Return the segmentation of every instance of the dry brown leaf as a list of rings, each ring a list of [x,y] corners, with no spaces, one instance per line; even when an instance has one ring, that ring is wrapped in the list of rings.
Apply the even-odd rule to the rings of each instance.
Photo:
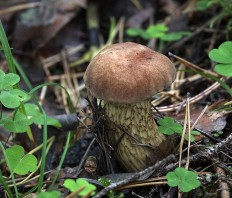
[[[226,125],[226,118],[223,112],[221,111],[207,111],[200,119],[197,123],[195,127],[195,129],[200,130],[202,131],[210,134],[211,132],[223,130]],[[194,109],[196,110],[192,110],[190,115],[191,119],[191,125],[194,123],[200,114],[202,110],[200,109]],[[173,118],[181,122],[183,122],[184,119],[184,115],[182,114],[178,114],[176,118]]]
[[[30,42],[34,48],[32,54],[42,47],[62,29],[77,13],[80,8],[84,6],[85,1],[83,0],[76,1],[78,0],[61,0],[52,2],[47,0],[38,8],[34,8],[26,11],[21,14],[17,23],[16,29],[15,29],[13,37],[13,48],[19,48]],[[68,2],[66,6],[65,2]]]

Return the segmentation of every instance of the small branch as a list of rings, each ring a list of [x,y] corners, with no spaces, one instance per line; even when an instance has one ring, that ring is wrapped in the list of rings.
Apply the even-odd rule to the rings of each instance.
[[[221,167],[217,166],[215,168],[217,174],[219,174],[219,181],[218,179],[220,189],[221,191],[221,198],[230,198],[230,194],[229,190],[230,191],[229,187],[227,183],[221,179],[221,175],[223,177],[225,177],[225,172]]]
[[[130,182],[140,178],[144,175],[145,175],[152,172],[152,173],[157,169],[161,167],[163,165],[169,162],[174,160],[175,159],[174,155],[170,155],[164,159],[163,160],[158,162],[154,165],[147,168],[142,171],[136,173],[130,176],[125,179],[115,183],[113,183],[106,187],[102,190],[96,195],[92,198],[99,198],[107,194],[108,191],[112,190]]]
[[[221,86],[220,85],[218,82],[216,82],[209,87],[200,93],[189,99],[189,103],[192,104],[200,100],[208,95],[214,91]],[[172,111],[179,109],[180,105],[182,109],[184,107],[186,106],[186,103],[182,104],[182,102],[180,103],[167,106],[157,107],[156,108],[159,112],[163,112]],[[154,109],[153,112],[155,112]]]
[[[144,170],[136,173],[123,180],[119,182],[113,183],[102,190],[96,195],[92,198],[99,198],[107,194],[108,191],[112,190],[130,182],[136,180],[149,173],[150,174],[154,172],[156,170],[160,169],[161,166],[166,163],[174,160],[175,159],[174,155],[170,155],[164,159],[163,160],[156,163],[155,165],[151,166]],[[226,146],[232,142],[232,134],[230,134],[226,139],[217,144],[213,146],[209,147],[203,151],[191,156],[189,159],[189,162],[203,161],[207,159],[210,159],[219,152],[219,150],[228,147]],[[163,173],[166,173],[170,171],[170,170],[174,170],[178,165],[178,163],[172,163],[163,168]],[[181,161],[181,165],[183,165],[186,163],[186,159],[184,159]]]
[[[200,71],[206,74],[207,74],[220,78],[221,76],[216,73],[202,68],[182,58],[170,52],[167,54],[172,57],[173,57],[181,62],[187,67],[195,71]]]
[[[213,146],[209,147],[208,147],[203,151],[195,154],[190,157],[189,161],[192,162],[200,161],[211,160],[213,156],[217,155],[221,149],[229,148],[227,148],[227,145],[232,143],[232,134],[230,134],[227,138]],[[178,166],[178,163],[172,163],[174,164],[170,164],[163,168],[163,172],[166,173]],[[186,163],[186,159],[184,159],[181,161],[181,165],[184,165]]]

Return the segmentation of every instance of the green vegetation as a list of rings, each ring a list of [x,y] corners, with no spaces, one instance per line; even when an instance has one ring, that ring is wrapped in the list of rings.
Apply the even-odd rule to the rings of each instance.
[[[93,195],[95,194],[96,186],[92,184],[91,184],[85,180],[80,178],[76,180],[76,181],[72,179],[66,179],[63,185],[64,185],[64,187],[68,189],[72,192],[81,191],[77,194],[80,196],[86,196]]]
[[[168,181],[168,185],[171,187],[175,187],[178,186],[181,191],[184,192],[188,192],[197,188],[201,185],[200,181],[197,179],[197,175],[195,172],[186,170],[185,168],[179,167],[174,170],[174,172],[171,172],[167,173],[166,177]]]
[[[186,31],[176,32],[169,32],[169,28],[166,25],[162,24],[157,24],[155,25],[149,25],[147,29],[137,28],[131,28],[127,29],[126,33],[130,36],[135,37],[139,36],[140,37],[146,40],[152,39],[154,38],[169,42],[179,40],[184,36],[191,34],[191,33]]]
[[[147,29],[137,28],[128,28],[126,32],[127,34],[128,35],[132,37],[140,37],[145,40],[156,39],[160,40],[159,44],[158,51],[161,51],[163,48],[164,42],[170,42],[179,40],[183,37],[192,33],[188,31],[173,32],[169,32],[169,28],[166,25],[162,24],[154,24],[156,25],[151,25],[146,28]]]
[[[107,197],[110,198],[124,198],[124,194],[122,193],[118,193],[112,190],[110,190],[109,192],[108,190]],[[103,178],[99,178],[98,181],[105,187],[109,186],[111,183],[111,181]]]
[[[232,42],[230,41],[228,41],[221,44],[218,49],[214,49],[209,52],[209,56],[211,60],[216,62],[218,63],[215,67],[215,71],[219,74],[225,76],[232,76]]]
[[[37,198],[60,198],[61,197],[61,193],[58,191],[53,191],[49,192],[42,192],[38,194]]]
[[[54,138],[47,139],[47,125],[59,127],[62,125],[55,119],[46,115],[46,114],[34,96],[34,92],[43,87],[50,85],[62,87],[54,83],[50,83],[40,85],[32,89],[31,85],[19,65],[13,57],[3,28],[0,21],[0,41],[10,73],[5,74],[1,69],[0,72],[0,104],[9,110],[7,114],[1,112],[0,125],[12,133],[22,133],[27,132],[30,141],[33,145],[34,139],[30,127],[31,124],[43,125],[43,144],[35,148],[29,153],[25,153],[24,149],[22,146],[15,144],[14,146],[5,149],[5,147],[0,141],[0,147],[5,159],[1,159],[2,164],[4,161],[9,169],[10,177],[6,183],[5,177],[0,170],[0,182],[4,187],[9,197],[12,198],[24,197],[33,192],[39,193],[38,197],[42,197],[46,198],[51,197],[60,197],[60,193],[56,191],[53,191],[53,187],[58,175],[68,148],[70,141],[70,133],[68,133],[66,144],[59,164],[52,182],[47,192],[41,192],[42,187],[44,184],[44,175],[46,156]],[[35,173],[35,171],[39,171],[38,173],[39,177],[36,185],[27,192],[21,195],[18,191],[18,185],[27,182]],[[31,86],[31,91],[27,92],[21,89],[19,85],[20,79],[19,75],[16,74],[16,66],[22,76],[30,89]],[[42,148],[41,157],[38,164],[37,158],[30,153],[35,153]],[[24,180],[18,183],[15,179],[15,174],[26,176]],[[71,109],[70,96],[68,96],[70,107]],[[11,189],[12,185],[14,189],[14,194]],[[32,99],[35,104],[28,101]],[[64,91],[68,94],[67,90]]]
[[[43,144],[26,153],[25,150],[21,145],[15,145],[9,148],[0,141],[0,148],[4,156],[1,160],[1,163],[6,163],[7,177],[0,171],[0,182],[10,198],[17,197],[23,197],[33,192],[38,194],[38,198],[56,198],[61,197],[61,193],[53,188],[64,160],[68,148],[70,144],[70,133],[68,133],[65,147],[54,177],[49,187],[46,192],[42,192],[42,188],[44,184],[44,174],[46,158],[47,153],[51,146],[52,139],[47,139],[47,125],[58,127],[62,126],[57,120],[47,115],[34,97],[34,93],[41,88],[49,85],[62,87],[53,83],[46,83],[32,89],[31,85],[23,72],[11,53],[11,50],[1,23],[0,24],[0,36],[1,48],[4,54],[8,67],[9,73],[5,73],[0,69],[0,106],[6,108],[8,113],[1,112],[0,126],[4,128],[15,135],[18,133],[27,133],[30,141],[34,143],[33,135],[30,128],[31,124],[42,125],[43,129]],[[187,31],[175,32],[170,32],[168,26],[161,24],[150,25],[146,29],[138,28],[130,28],[125,32],[132,37],[139,37],[145,40],[157,39],[159,45],[158,49],[162,50],[165,42],[177,41],[192,33]],[[188,192],[197,188],[201,185],[196,172],[190,171],[180,167],[166,174],[167,182],[170,187],[177,187],[183,192]],[[214,49],[209,52],[209,58],[216,63],[215,70],[219,75],[230,77],[232,76],[232,41],[226,41],[219,46],[218,49]],[[83,179],[72,180],[67,178],[62,185],[73,193],[78,193],[74,196],[93,196],[96,192],[96,186]],[[232,5],[231,0],[202,0],[198,2],[198,9],[203,11],[216,4],[222,7],[223,12],[216,17],[212,22],[211,27],[218,20],[231,16]],[[181,136],[183,132],[183,127],[180,123],[175,122],[173,118],[165,117],[157,120],[160,132],[166,135],[177,134]],[[15,179],[21,176],[26,176],[26,183],[36,171],[39,177],[36,185],[27,192],[21,195],[18,191],[20,183]],[[91,59],[93,55],[91,49],[83,58],[74,64],[78,65]],[[124,194],[110,190],[107,195],[110,198],[123,198]],[[108,43],[113,43],[116,34],[113,30],[115,25],[112,21]],[[31,91],[27,92],[21,89],[19,83],[22,77]],[[232,19],[228,19],[225,29],[228,33],[232,30]],[[198,131],[192,130],[190,136],[190,141],[195,142],[194,135],[200,135]],[[105,187],[112,183],[104,179],[98,179]],[[220,136],[223,132],[219,131],[213,133],[214,138]],[[41,157],[37,159],[36,154],[41,148]],[[231,94],[231,88],[226,85],[230,91],[227,92]],[[21,77],[16,73],[16,69],[20,73]],[[216,81],[223,83],[218,77]],[[188,135],[186,134],[184,139],[188,140]],[[70,102],[69,101],[70,108],[73,108]],[[229,33],[226,37],[230,38]],[[216,76],[211,78],[215,80]]]
[[[204,11],[209,8],[213,6],[213,5],[217,5],[221,7],[222,8],[222,12],[219,13],[211,22],[210,26],[213,27],[216,21],[218,21],[225,18],[228,18],[227,21],[225,29],[226,31],[226,40],[230,40],[231,39],[231,35],[230,33],[232,29],[232,17],[231,19],[232,14],[231,9],[232,11],[232,4],[231,0],[198,0],[197,5],[197,10],[202,11]]]
[[[37,167],[37,159],[34,155],[30,154],[27,154],[25,155],[23,147],[22,147],[18,145],[15,145],[10,148],[6,149],[6,155],[8,159],[9,163],[10,166],[13,172],[19,175],[24,175],[28,173],[28,172],[32,172],[36,171]]]
[[[171,135],[175,133],[181,136],[183,131],[183,126],[180,124],[175,122],[173,118],[169,117],[164,117],[166,118],[159,118],[157,121],[157,122],[160,126],[158,127],[158,131],[166,135]],[[193,130],[190,135],[190,141],[193,142],[195,140],[193,135],[200,135],[199,131]],[[188,134],[185,134],[185,139],[188,140]]]

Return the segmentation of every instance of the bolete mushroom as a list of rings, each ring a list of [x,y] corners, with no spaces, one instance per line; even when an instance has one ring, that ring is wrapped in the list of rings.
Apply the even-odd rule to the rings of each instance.
[[[104,110],[106,118],[109,120],[108,125],[115,128],[115,131],[108,132],[109,143],[115,148],[115,156],[119,163],[125,167],[129,171],[137,171],[146,168],[147,164],[147,160],[152,154],[154,149],[159,146],[166,140],[165,136],[157,131],[157,126],[151,112],[151,97],[170,85],[174,81],[176,73],[174,65],[166,56],[154,51],[147,47],[136,43],[127,42],[123,43],[114,44],[103,49],[100,53],[95,56],[88,66],[84,76],[84,80],[86,87],[93,96],[104,101]]]

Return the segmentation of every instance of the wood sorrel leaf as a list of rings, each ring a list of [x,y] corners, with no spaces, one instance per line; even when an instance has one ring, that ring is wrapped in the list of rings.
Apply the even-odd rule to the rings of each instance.
[[[214,49],[209,52],[209,55],[210,59],[216,62],[221,63],[228,64],[232,64],[232,41],[228,41],[223,43],[219,46],[219,48],[218,49]]]
[[[195,172],[186,170],[185,168],[179,167],[180,168],[176,168],[174,172],[169,172],[166,176],[166,177],[168,181],[168,185],[172,187],[179,186],[182,192],[188,192],[194,189],[195,189],[201,185],[200,181],[197,179],[197,175]]]
[[[4,127],[11,132],[14,132],[21,133],[25,132],[30,124],[32,124],[32,121],[23,114],[19,112],[17,112],[14,118],[6,117],[0,121],[3,126]]]
[[[13,146],[13,147],[6,149],[7,158],[8,158],[11,168],[15,174],[24,175],[28,173],[28,172],[32,172],[36,171],[37,165],[37,160],[35,156],[31,154],[27,154],[25,155],[23,147],[22,147],[18,145]]]
[[[16,84],[20,81],[20,77],[16,74],[12,73],[5,74],[1,69],[0,71],[0,91],[6,89],[7,89],[12,86]]]

